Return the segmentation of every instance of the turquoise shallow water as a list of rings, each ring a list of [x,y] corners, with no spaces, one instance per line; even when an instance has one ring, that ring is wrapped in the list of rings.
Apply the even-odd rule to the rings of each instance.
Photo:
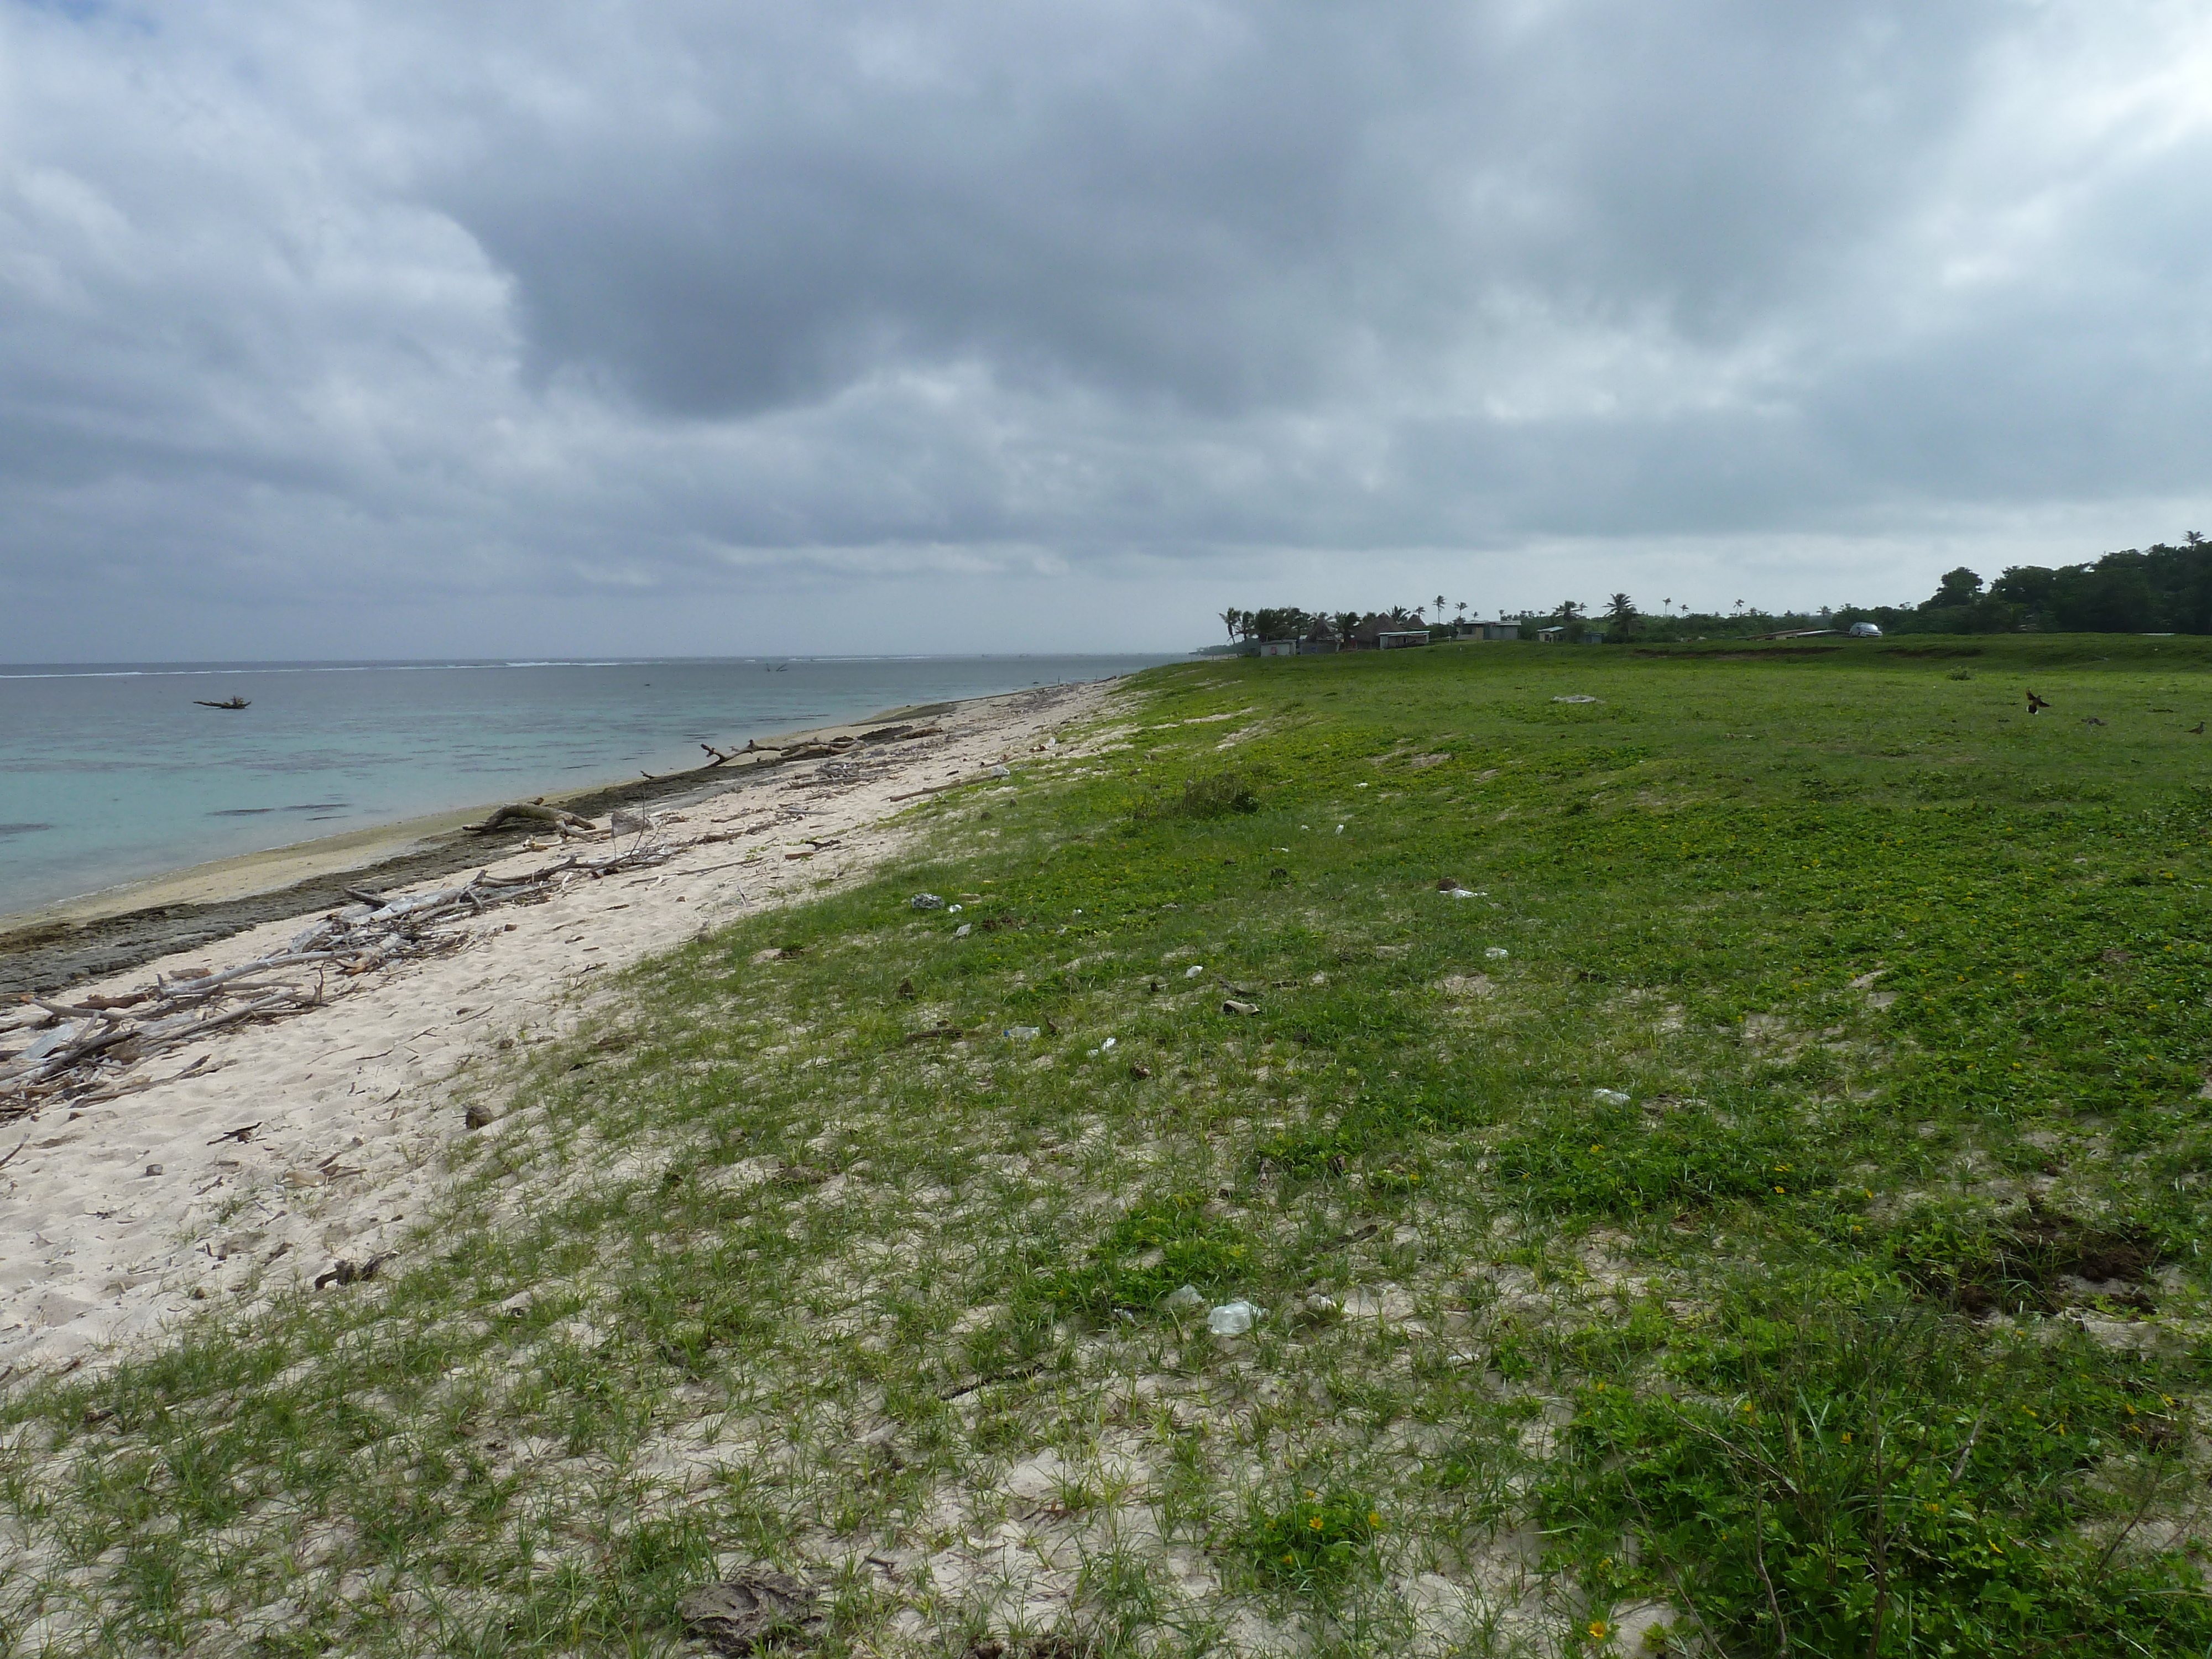
[[[680,769],[704,761],[700,742],[742,744],[746,737],[848,720],[884,708],[1115,675],[1168,659],[1161,657],[1038,656],[836,659],[667,659],[625,661],[0,665],[0,915],[185,866],[464,806]],[[194,706],[237,695],[251,701],[236,714]]]

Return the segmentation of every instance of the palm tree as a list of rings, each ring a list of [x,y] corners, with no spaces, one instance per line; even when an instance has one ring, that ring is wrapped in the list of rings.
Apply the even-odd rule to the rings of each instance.
[[[1561,603],[1558,608],[1556,614],[1562,622],[1571,621],[1581,616],[1585,609],[1580,602],[1571,599]]]
[[[1456,605],[1456,611],[1462,619],[1468,608],[1468,601],[1457,601]]]
[[[1243,614],[1237,608],[1231,607],[1220,613],[1220,618],[1224,623],[1228,631],[1231,642],[1236,642],[1237,628]]]
[[[1346,611],[1334,614],[1331,619],[1339,641],[1349,644],[1362,619],[1360,613]]]
[[[1438,593],[1435,598],[1433,602],[1435,610],[1440,619],[1445,609],[1447,602],[1445,596]]]

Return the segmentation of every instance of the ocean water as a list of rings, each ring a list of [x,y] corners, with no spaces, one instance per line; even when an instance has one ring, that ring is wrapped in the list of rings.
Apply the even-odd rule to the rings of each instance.
[[[192,864],[460,807],[583,787],[696,766],[708,759],[698,745],[740,746],[750,737],[853,719],[878,710],[1119,674],[1173,659],[1113,655],[947,658],[149,665],[0,665],[0,915]],[[251,701],[240,713],[195,707],[234,696]]]

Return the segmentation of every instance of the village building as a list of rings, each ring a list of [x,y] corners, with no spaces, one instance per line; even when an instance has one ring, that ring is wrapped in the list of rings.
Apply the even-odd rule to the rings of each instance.
[[[1378,649],[1400,648],[1413,645],[1425,645],[1430,642],[1430,631],[1409,620],[1377,613],[1369,616],[1357,626],[1351,636],[1348,649]]]

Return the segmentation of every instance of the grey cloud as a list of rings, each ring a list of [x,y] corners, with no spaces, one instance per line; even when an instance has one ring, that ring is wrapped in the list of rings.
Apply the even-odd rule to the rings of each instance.
[[[465,167],[429,168],[426,186],[514,277],[532,355],[543,370],[578,364],[680,416],[755,412],[822,397],[894,363],[979,358],[1016,385],[1072,381],[1217,415],[1345,392],[1376,352],[1390,368],[1480,336],[1489,295],[1526,289],[1597,319],[1657,317],[1695,339],[1725,341],[1788,301],[1913,187],[1912,171],[1961,110],[1963,85],[1989,41],[1961,6],[1782,10],[1742,0],[1661,10],[1623,3],[1542,9],[1516,26],[1498,8],[1294,5],[941,8],[922,26],[912,7],[723,7],[686,20],[685,119],[664,118],[665,90],[631,82],[585,110],[484,88],[489,105]],[[907,40],[915,73],[887,72],[866,40]]]
[[[592,4],[43,7],[0,0],[0,653],[37,654],[120,591],[212,618],[325,615],[333,647],[350,627],[499,625],[774,593],[880,608],[872,637],[896,638],[926,579],[978,596],[969,645],[989,642],[1009,594],[1138,583],[1146,594],[1314,579],[1311,568],[1490,568],[1554,599],[1538,568],[1625,562],[1613,586],[1705,580],[1740,547],[1784,547],[1808,598],[1841,598],[1835,561],[2003,563],[2037,520],[2112,544],[2177,532],[2139,518],[2208,503],[2208,123],[2190,78],[2212,59],[2212,28],[2160,5],[1561,1],[1341,5],[1198,0],[1042,4]],[[1139,605],[1098,607],[1122,644],[1181,641]]]

